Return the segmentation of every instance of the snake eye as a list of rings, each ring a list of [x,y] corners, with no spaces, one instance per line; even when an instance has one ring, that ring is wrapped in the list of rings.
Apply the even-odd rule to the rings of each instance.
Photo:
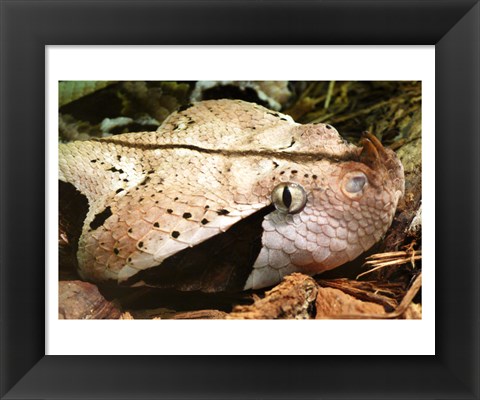
[[[300,212],[304,207],[306,203],[307,197],[306,193],[303,187],[300,184],[289,182],[278,184],[273,190],[271,197],[273,203],[277,210],[282,212],[291,214]]]
[[[356,195],[360,194],[363,190],[368,181],[366,175],[362,172],[354,172],[346,175],[344,179],[344,183],[343,188],[346,193],[350,195]]]

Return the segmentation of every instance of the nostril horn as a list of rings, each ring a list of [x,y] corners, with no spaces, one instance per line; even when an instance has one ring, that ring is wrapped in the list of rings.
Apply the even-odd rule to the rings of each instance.
[[[385,149],[383,145],[379,139],[374,135],[371,133],[367,131],[366,131],[362,133],[362,140],[364,139],[368,139],[375,147],[380,154],[385,154]]]
[[[368,138],[364,137],[365,138],[362,138],[360,143],[363,147],[361,152],[360,155],[360,161],[368,165],[374,166],[372,165],[376,164],[379,160],[379,154],[376,147],[375,146]]]

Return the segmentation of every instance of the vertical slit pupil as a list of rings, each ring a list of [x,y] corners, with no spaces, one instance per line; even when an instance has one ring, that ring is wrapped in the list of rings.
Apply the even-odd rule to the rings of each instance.
[[[292,202],[292,196],[288,186],[285,186],[282,195],[282,200],[286,208],[290,208],[290,206]]]

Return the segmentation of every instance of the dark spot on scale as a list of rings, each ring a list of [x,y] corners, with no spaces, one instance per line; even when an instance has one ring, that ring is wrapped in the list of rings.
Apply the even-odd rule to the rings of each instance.
[[[276,177],[272,177],[272,181],[276,179]]]
[[[143,247],[144,243],[145,242],[141,241],[138,243],[138,247],[141,248]]]
[[[176,197],[175,196],[174,201],[176,201],[180,198]]]
[[[139,202],[142,202],[144,199],[142,196],[139,200]]]
[[[106,163],[104,162],[102,162],[99,164],[103,165]]]
[[[284,171],[282,171],[281,170],[280,175],[282,175],[286,172]]]
[[[173,130],[177,130],[179,126],[176,124],[173,125]]]
[[[150,170],[146,173],[148,174],[152,174],[156,171],[154,170]]]
[[[117,194],[125,190],[122,188],[120,188],[116,190],[116,192]]]
[[[159,227],[159,223],[157,222],[156,222],[152,225],[157,228]]]
[[[293,170],[292,169],[291,174],[296,174],[299,172],[297,170]]]
[[[326,127],[328,129],[332,129],[332,126],[327,124]]]
[[[124,182],[129,182],[128,179],[124,178],[126,179],[123,179]]]
[[[210,206],[209,205],[205,205],[204,209],[205,207],[205,209],[209,209]]]
[[[131,262],[132,260],[131,256],[130,258],[129,256],[127,259],[127,262]]]
[[[117,160],[120,161],[121,160],[121,156],[119,155],[117,155]]]
[[[155,200],[155,204],[158,204],[159,203],[158,199],[156,202]]]
[[[186,219],[191,218],[192,216],[192,214],[188,212],[184,213],[182,217]]]
[[[282,117],[279,119],[286,121],[287,121],[287,119],[283,117]]]
[[[275,168],[277,168],[279,165],[277,162],[273,161],[274,167]]]
[[[99,160],[96,159],[94,159],[89,161],[92,163],[95,163]]]
[[[138,184],[140,185],[144,185],[149,181],[150,181],[151,178],[147,176]]]
[[[279,114],[271,112],[266,113],[268,114],[276,117],[279,117]]]
[[[132,227],[131,229],[130,227],[128,230],[128,233],[132,233],[133,231]]]
[[[118,248],[114,248],[113,250],[116,255],[120,254],[119,253],[119,249]]]
[[[173,212],[173,210],[171,209],[167,209],[167,213],[172,214]]]
[[[110,207],[106,207],[103,211],[95,215],[94,219],[92,221],[89,226],[93,230],[94,230],[101,226],[112,214],[111,209]]]
[[[180,235],[181,234],[177,231],[172,231],[171,236],[174,238],[178,238]]]
[[[313,174],[315,175],[312,175],[312,179],[317,179],[317,175]]]
[[[221,210],[217,210],[217,214],[220,215],[227,215],[231,212],[225,209],[219,209]]]
[[[110,167],[112,168],[108,169],[108,171],[121,173],[125,173],[124,172],[122,169],[118,169],[115,167]]]
[[[254,130],[257,128],[254,126],[252,126],[251,129]]]
[[[206,225],[209,221],[208,220],[204,218],[204,219],[201,220],[202,225]]]
[[[196,122],[193,120],[191,120],[187,123],[189,124],[193,124]]]
[[[304,177],[307,178],[309,177],[309,174],[304,174]]]

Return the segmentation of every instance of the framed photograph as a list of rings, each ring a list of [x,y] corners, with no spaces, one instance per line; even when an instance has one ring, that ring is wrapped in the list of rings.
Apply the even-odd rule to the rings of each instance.
[[[478,251],[478,136],[480,6],[478,2],[334,3],[146,2],[38,2],[33,4],[2,2],[2,236],[2,398],[335,398],[392,397],[478,398]],[[221,131],[222,148],[209,147],[210,137]],[[322,165],[318,172],[304,166],[321,154]],[[233,240],[236,245],[235,261],[223,262]],[[360,253],[372,272],[352,265]],[[308,216],[328,222],[317,233]],[[358,108],[346,108],[353,93],[368,93],[355,99]],[[324,202],[339,187],[332,210]],[[377,286],[383,279],[359,279],[365,274],[383,278],[390,286]],[[303,222],[312,232],[297,240]],[[187,161],[202,173],[185,173]],[[88,291],[88,301],[80,313],[83,291]],[[226,191],[218,183],[232,181],[236,184]],[[390,165],[383,177],[378,160]],[[368,215],[368,229],[356,215]],[[282,234],[296,245],[280,244]],[[245,144],[238,141],[238,131],[247,136]],[[88,200],[73,197],[71,187]],[[349,206],[360,207],[352,218]],[[197,137],[183,140],[183,131]],[[269,129],[280,135],[272,141]],[[99,303],[92,307],[92,292]]]

